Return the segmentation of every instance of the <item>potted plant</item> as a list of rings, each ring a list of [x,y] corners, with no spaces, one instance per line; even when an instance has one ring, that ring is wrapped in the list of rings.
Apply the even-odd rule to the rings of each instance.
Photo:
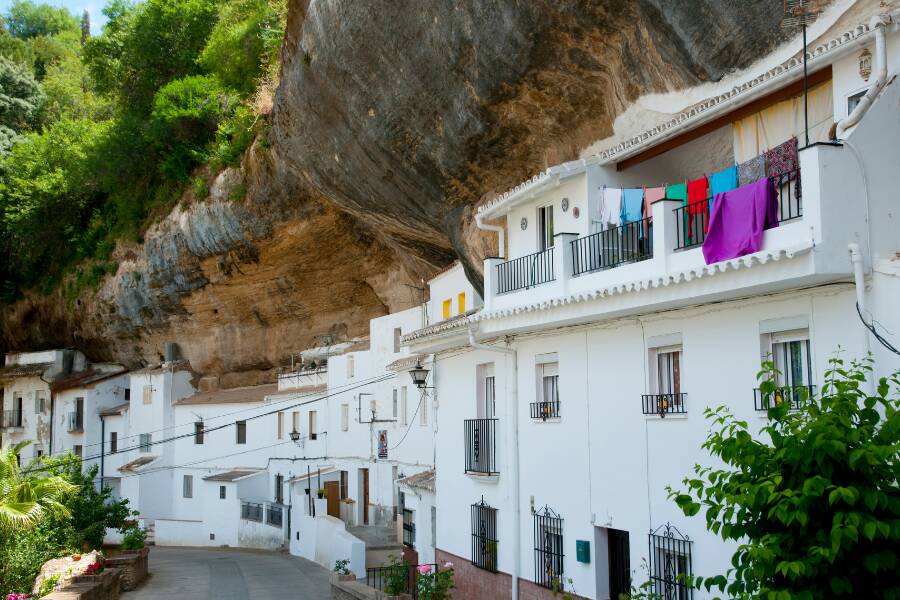
[[[326,496],[326,492],[325,488],[318,488],[317,493],[317,497],[320,499],[324,499]]]
[[[348,559],[344,559],[340,560],[336,560],[334,566],[333,571],[335,575],[335,579],[338,581],[355,581],[356,577],[349,568],[350,560]]]
[[[454,580],[453,564],[448,561],[443,566],[443,570],[435,570],[429,565],[419,565],[417,568],[417,591],[419,600],[446,600],[450,598],[450,590],[455,587]]]

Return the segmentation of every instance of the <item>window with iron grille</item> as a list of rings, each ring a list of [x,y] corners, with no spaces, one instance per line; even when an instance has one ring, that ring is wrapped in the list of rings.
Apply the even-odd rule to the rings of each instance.
[[[152,434],[139,434],[139,451],[143,453],[147,453],[151,451],[150,450],[152,439]]]
[[[112,431],[110,432],[109,447],[110,453],[117,453],[117,432]]]
[[[689,600],[693,598],[690,578],[692,574],[691,540],[670,523],[666,523],[649,534],[649,571],[651,590],[663,600]]]
[[[552,418],[558,418],[560,414],[559,385],[559,363],[554,361],[536,364],[537,378],[536,402],[530,405],[531,418],[545,420]]]
[[[563,519],[553,510],[546,506],[542,509],[534,513],[534,549],[535,571],[535,583],[550,589],[558,589],[562,579],[564,564],[563,537]]]
[[[774,406],[789,401],[791,409],[798,409],[804,401],[815,394],[815,387],[812,382],[813,378],[809,334],[808,329],[789,331],[763,335],[763,360],[771,360],[775,366],[775,389],[770,393],[764,393],[758,388],[754,389],[755,409],[759,411],[766,411]]]
[[[226,486],[220,484],[219,489],[219,498],[222,499],[226,499],[227,492],[226,490]]]
[[[183,498],[189,499],[192,498],[193,486],[193,479],[192,475],[183,475]]]
[[[202,445],[204,442],[204,426],[202,421],[196,421],[194,424],[194,443],[197,445]]]
[[[681,377],[683,362],[682,346],[678,345],[665,347],[651,348],[650,353],[651,378],[650,383],[651,393],[642,397],[644,414],[658,414],[661,418],[671,413],[686,414],[685,398],[686,394],[682,392]]]
[[[471,550],[472,556],[471,561],[474,566],[493,572],[498,570],[497,510],[486,504],[483,497],[481,502],[471,505],[472,546]]]
[[[406,547],[415,548],[415,528],[414,511],[404,508],[402,511],[403,543]]]

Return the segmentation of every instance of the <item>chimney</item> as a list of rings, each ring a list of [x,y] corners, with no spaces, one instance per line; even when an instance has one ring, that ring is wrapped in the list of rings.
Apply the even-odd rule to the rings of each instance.
[[[164,362],[169,363],[177,361],[179,358],[179,353],[180,355],[178,344],[175,342],[166,342],[164,350]]]

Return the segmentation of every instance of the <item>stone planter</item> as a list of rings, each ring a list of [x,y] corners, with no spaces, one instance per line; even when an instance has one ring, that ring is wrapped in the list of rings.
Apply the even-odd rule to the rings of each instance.
[[[332,578],[334,582],[345,582],[356,581],[356,577],[354,574],[342,575],[344,574],[333,573]]]

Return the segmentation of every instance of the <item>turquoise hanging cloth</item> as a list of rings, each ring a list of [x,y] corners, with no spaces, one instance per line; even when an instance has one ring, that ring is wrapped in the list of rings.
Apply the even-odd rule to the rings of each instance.
[[[710,214],[712,214],[713,205],[716,195],[736,189],[738,186],[738,171],[737,166],[733,166],[712,174],[709,179],[711,191],[710,200]]]
[[[641,188],[629,188],[623,190],[623,201],[621,209],[621,220],[622,224],[641,220],[643,215],[643,208],[644,190]]]

